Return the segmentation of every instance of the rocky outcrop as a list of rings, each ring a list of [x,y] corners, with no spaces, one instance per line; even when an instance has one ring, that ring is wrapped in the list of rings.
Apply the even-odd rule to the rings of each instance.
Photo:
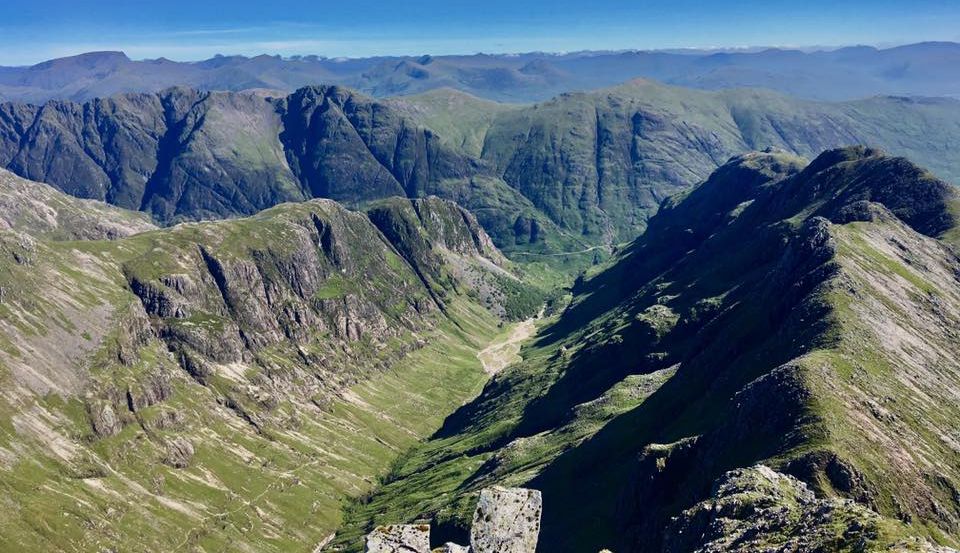
[[[534,553],[537,545],[542,511],[542,500],[540,491],[530,489],[493,487],[481,490],[471,526],[469,547],[449,542],[434,550],[433,553]],[[429,525],[391,525],[378,527],[366,537],[365,553],[399,553],[410,552],[425,553],[429,551]]]
[[[803,482],[762,465],[754,467],[727,472],[717,483],[711,498],[683,512],[668,528],[664,551],[668,553],[711,553],[756,551],[761,548],[772,551],[866,550],[883,532],[881,516],[849,499],[818,499]]]
[[[164,463],[175,468],[185,468],[189,466],[195,452],[193,444],[189,440],[182,437],[178,437],[166,443],[166,455],[164,459]]]
[[[412,524],[410,525],[390,525],[377,527],[366,537],[364,551],[366,553],[430,553],[430,526],[425,524]]]
[[[113,407],[109,402],[92,399],[86,402],[87,413],[93,429],[96,435],[100,437],[108,437],[119,433],[122,428],[122,422]]]

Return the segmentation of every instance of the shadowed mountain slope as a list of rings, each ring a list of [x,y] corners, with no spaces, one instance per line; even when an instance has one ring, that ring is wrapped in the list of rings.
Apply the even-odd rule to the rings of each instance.
[[[960,463],[953,435],[960,416],[955,399],[960,371],[956,331],[960,316],[960,262],[954,250],[959,198],[954,188],[906,161],[864,147],[827,151],[808,164],[786,153],[751,153],[735,158],[686,195],[670,201],[612,266],[577,283],[572,304],[539,332],[538,340],[522,352],[524,360],[489,382],[481,396],[450,417],[430,441],[409,453],[375,494],[349,508],[341,542],[355,548],[355,538],[376,521],[433,518],[439,540],[462,537],[478,490],[493,483],[528,486],[544,491],[542,551],[691,551],[756,550],[928,550],[933,542],[955,546],[960,538]]]

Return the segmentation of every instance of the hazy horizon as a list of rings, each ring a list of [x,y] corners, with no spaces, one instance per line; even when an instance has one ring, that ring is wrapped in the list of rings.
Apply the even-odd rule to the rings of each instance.
[[[828,52],[850,48],[872,48],[879,51],[930,43],[955,44],[960,45],[960,40],[925,40],[923,41],[881,44],[869,44],[857,43],[830,45],[758,45],[670,48],[638,48],[559,50],[491,51],[470,51],[441,53],[429,52],[404,52],[350,56],[335,56],[313,53],[284,54],[271,52],[247,53],[216,52],[207,56],[178,58],[169,56],[140,57],[131,55],[123,49],[98,49],[78,51],[21,64],[0,64],[5,67],[25,67],[42,63],[55,59],[61,59],[93,54],[121,53],[132,61],[153,61],[161,59],[184,63],[204,61],[221,57],[232,57],[255,58],[260,56],[279,57],[285,60],[314,57],[320,59],[335,60],[354,60],[375,58],[416,57],[427,55],[443,57],[498,56],[504,57],[532,55],[558,56],[637,52],[687,54],[691,55],[721,53],[756,53],[770,50],[797,51],[805,53]]]
[[[786,1],[728,0],[706,4],[689,0],[627,2],[620,0],[598,0],[588,5],[569,0],[555,2],[492,0],[481,9],[466,1],[393,2],[359,0],[348,5],[299,1],[284,4],[284,10],[247,1],[192,3],[182,0],[148,4],[106,0],[91,6],[64,0],[14,0],[0,28],[0,66],[20,66],[92,51],[123,51],[132,59],[165,58],[178,61],[207,59],[216,55],[316,55],[329,58],[416,55],[469,55],[477,53],[562,52],[626,50],[735,50],[764,48],[827,49],[866,44],[879,48],[930,41],[960,41],[960,9],[953,1],[923,0],[911,3],[857,0],[838,5],[827,0],[812,0],[801,4]]]

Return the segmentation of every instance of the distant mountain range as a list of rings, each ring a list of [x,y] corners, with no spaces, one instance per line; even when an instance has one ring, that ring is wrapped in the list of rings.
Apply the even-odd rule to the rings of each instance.
[[[51,101],[41,106],[19,103],[0,104],[0,165],[26,178],[47,183],[77,197],[103,200],[123,208],[149,212],[159,224],[251,214],[282,202],[329,198],[353,206],[392,196],[421,197],[433,194],[460,204],[475,214],[497,245],[507,251],[572,251],[630,240],[640,232],[663,199],[701,181],[732,156],[756,149],[775,148],[810,158],[825,149],[850,144],[869,144],[909,157],[952,182],[960,180],[960,105],[960,100],[883,97],[839,103],[806,101],[757,90],[708,92],[638,80],[617,87],[586,93],[567,94],[529,107],[495,103],[449,89],[382,101],[338,86],[306,87],[288,95],[200,91],[184,87],[82,102]]]
[[[0,99],[39,103],[52,99],[84,100],[127,92],[155,92],[176,84],[204,90],[236,91],[261,88],[290,92],[306,85],[333,84],[347,86],[377,97],[413,94],[443,87],[455,88],[483,98],[520,103],[544,100],[563,92],[596,89],[642,76],[676,85],[712,90],[744,87],[765,88],[808,99],[839,100],[884,95],[960,97],[960,43],[929,42],[884,49],[862,46],[810,52],[779,49],[740,52],[692,51],[639,51],[437,56],[334,59],[312,56],[285,58],[277,56],[219,56],[198,62],[177,62],[165,59],[131,60],[121,52],[94,52],[52,60],[28,67],[0,67]]]

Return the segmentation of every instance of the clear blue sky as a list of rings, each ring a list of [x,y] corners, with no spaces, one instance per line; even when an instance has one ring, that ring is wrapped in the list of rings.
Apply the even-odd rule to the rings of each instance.
[[[232,0],[3,0],[0,21],[0,65],[25,64],[91,50],[124,50],[132,59],[163,57],[182,60],[207,58],[215,54],[314,54],[330,56],[362,56],[392,54],[558,51],[590,49],[650,49],[692,47],[890,45],[929,40],[960,40],[960,0],[577,0],[417,0]]]

